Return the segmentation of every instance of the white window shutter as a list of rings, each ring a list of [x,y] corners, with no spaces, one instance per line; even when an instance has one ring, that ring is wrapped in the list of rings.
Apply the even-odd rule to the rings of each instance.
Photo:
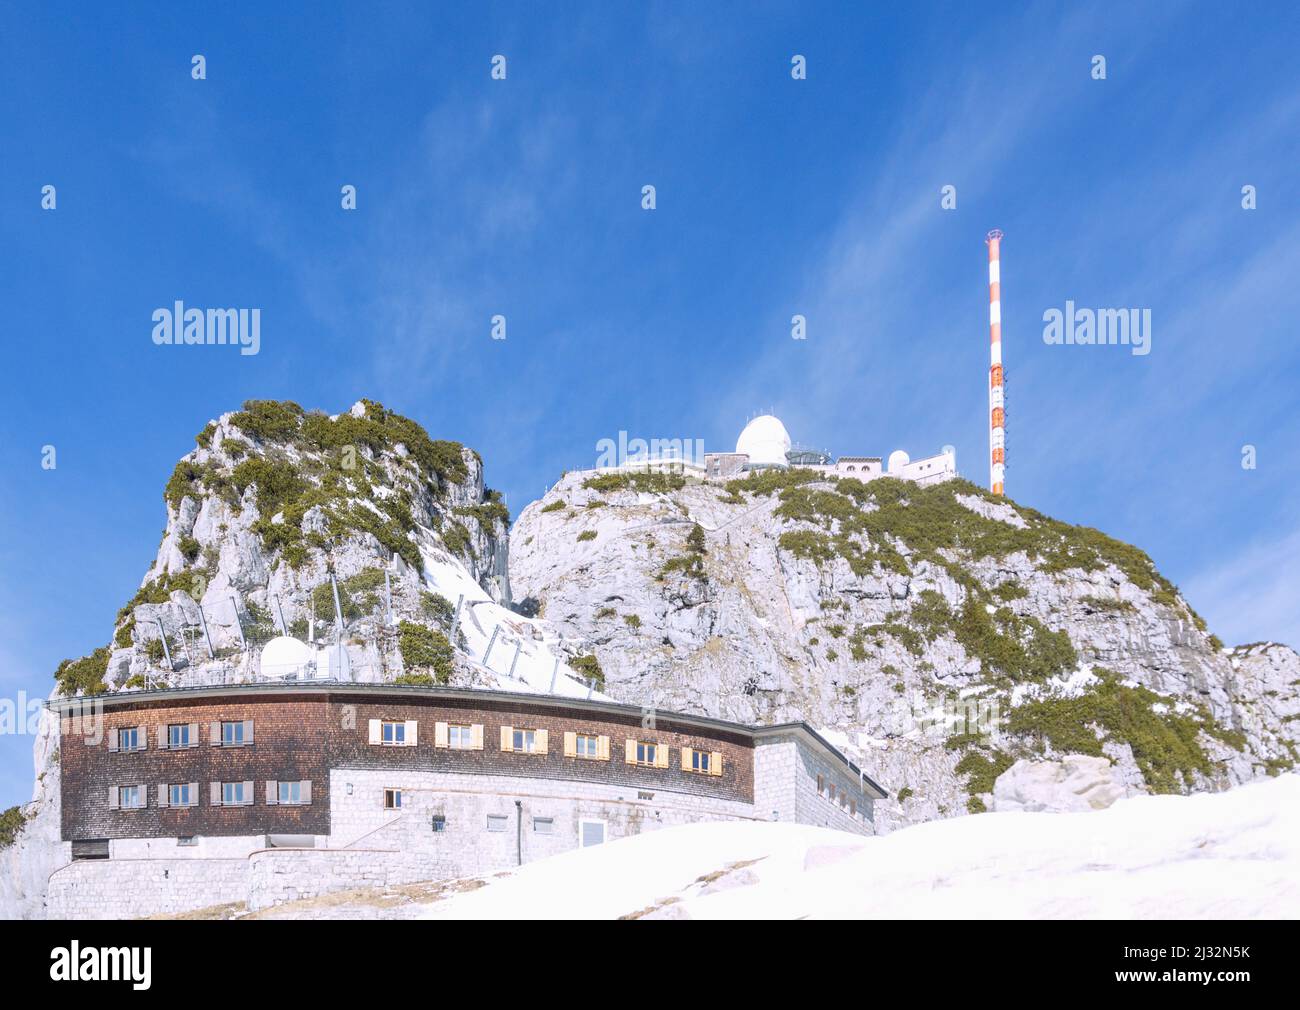
[[[602,760],[610,760],[611,741],[609,736],[598,736],[598,746],[597,750],[598,758]]]
[[[221,743],[221,738],[222,734],[220,721],[213,721],[210,725],[210,746],[219,746]]]
[[[254,801],[253,797],[254,781],[244,781],[243,785],[244,805],[252,805]]]
[[[368,723],[369,741],[370,744],[382,744],[382,722],[378,719],[370,719]]]
[[[686,747],[681,747],[681,767],[683,771],[689,771],[693,770],[692,753],[692,748]]]
[[[137,747],[142,750],[147,750],[148,744],[148,737],[147,726],[141,725],[136,727],[137,731]]]
[[[265,785],[265,801],[267,805],[278,805],[278,790],[279,782],[274,780],[266,780]]]
[[[513,751],[513,727],[503,725],[500,729],[500,751],[507,752]]]
[[[710,766],[709,771],[712,776],[722,776],[723,757],[721,752],[711,752],[710,759]]]
[[[120,795],[118,786],[109,786],[108,791],[109,809],[114,810],[119,809]]]
[[[627,739],[625,743],[625,762],[628,764],[635,764],[637,756],[637,741],[634,739]]]
[[[249,719],[243,722],[244,745],[254,744],[254,724],[253,720]]]
[[[449,732],[448,723],[444,722],[435,722],[435,748],[449,748]]]
[[[190,747],[197,747],[199,744],[199,723],[192,723],[188,725],[188,738]]]
[[[418,724],[417,720],[405,720],[405,745],[413,747],[417,745],[418,737]]]
[[[304,804],[310,804],[312,801],[312,784],[311,780],[305,780],[300,783],[300,788],[301,802]]]
[[[189,791],[189,806],[199,806],[199,801],[198,797],[199,783],[197,782],[188,783]]]
[[[669,759],[670,747],[662,745],[656,745],[655,752],[655,768],[669,768]]]
[[[535,732],[534,740],[536,753],[547,754],[549,745],[549,730],[541,729]]]
[[[169,783],[159,783],[157,787],[158,791],[158,799],[157,806],[161,809],[168,808],[170,804],[169,787]]]
[[[159,749],[167,749],[169,744],[169,727],[165,724],[157,726],[157,745]]]
[[[110,752],[117,752],[119,749],[119,731],[115,728],[108,730],[107,737],[108,748]]]
[[[577,757],[576,738],[576,732],[565,731],[563,739],[563,753],[565,757]]]
[[[222,806],[222,783],[214,781],[210,785],[210,804],[213,806]]]
[[[474,724],[471,728],[471,735],[472,749],[479,750],[484,750],[484,726],[481,724]]]

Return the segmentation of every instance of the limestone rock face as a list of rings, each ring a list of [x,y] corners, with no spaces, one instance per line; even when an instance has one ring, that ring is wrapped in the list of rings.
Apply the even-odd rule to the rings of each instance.
[[[1129,789],[1115,777],[1111,761],[1106,758],[1071,754],[1056,761],[1034,761],[1022,759],[997,778],[993,791],[993,809],[997,811],[1052,812],[1081,812],[1103,809],[1129,794]]]
[[[22,919],[43,918],[48,876],[64,862],[64,847],[60,842],[60,810],[59,737],[57,720],[47,711],[42,713],[33,748],[36,777],[31,801],[21,808],[26,820],[14,843],[0,851],[0,919]]]
[[[847,749],[893,795],[876,806],[879,829],[981,809],[995,774],[1022,758],[1053,759],[1079,750],[1111,762],[1113,779],[1129,791],[1218,789],[1290,766],[1297,756],[1298,656],[1280,644],[1226,651],[1143,553],[1093,531],[1069,527],[963,481],[922,489],[888,480],[730,485],[642,475],[634,479],[570,472],[521,514],[510,535],[510,578],[516,598],[534,600],[546,622],[595,653],[607,675],[607,692],[620,700],[758,723],[805,719]],[[1000,735],[970,738],[971,715],[996,713]],[[1057,726],[1087,723],[1094,703],[1108,722],[1072,739]],[[1149,715],[1150,727],[1124,729],[1118,714],[1130,705]],[[1195,749],[1181,750],[1181,733],[1193,736]],[[687,542],[695,527],[700,552]]]

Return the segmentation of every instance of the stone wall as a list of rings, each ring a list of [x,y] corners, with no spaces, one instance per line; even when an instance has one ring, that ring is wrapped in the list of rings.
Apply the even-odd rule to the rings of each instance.
[[[370,848],[338,849],[284,849],[263,849],[248,858],[247,901],[249,910],[254,911],[334,892],[364,888],[382,888],[421,881],[447,878],[455,875],[450,865],[440,863],[428,853],[406,852]]]
[[[859,781],[845,773],[843,766],[829,761],[794,735],[766,739],[755,751],[755,810],[766,819],[796,822],[861,834],[874,834],[872,799],[862,792]]]
[[[50,876],[46,916],[51,919],[121,919],[188,911],[193,909],[245,900],[248,893],[249,863],[248,858],[184,859],[157,858],[153,859],[114,859],[71,862],[57,870]]]
[[[334,798],[332,847],[374,847],[424,855],[452,876],[470,876],[509,868],[563,852],[578,847],[582,821],[602,822],[607,842],[663,827],[705,821],[755,819],[754,805],[660,789],[646,790],[585,782],[411,771],[399,772],[338,768],[332,773],[331,792]],[[402,790],[402,810],[384,810],[384,789]],[[442,817],[442,831],[433,831],[433,817]]]

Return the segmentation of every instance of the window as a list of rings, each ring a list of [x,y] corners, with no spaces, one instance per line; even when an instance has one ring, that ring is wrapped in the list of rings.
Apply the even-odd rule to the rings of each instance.
[[[850,814],[853,818],[857,816],[857,809],[855,800],[850,800],[849,804]]]
[[[382,725],[382,743],[389,745],[405,745],[405,722],[397,722],[385,721]]]
[[[576,739],[576,756],[583,758],[597,758],[599,755],[599,739],[596,735],[581,734],[577,734]]]
[[[169,749],[189,748],[191,745],[190,725],[186,724],[177,724],[168,726],[168,745]]]
[[[532,753],[536,751],[536,731],[529,729],[513,729],[513,750],[517,752]]]
[[[168,795],[168,805],[171,807],[186,807],[192,805],[192,793],[190,784],[185,783],[183,784],[175,784],[169,785],[167,789]]]
[[[833,804],[836,800],[836,788],[834,784],[831,784],[828,788],[828,796]]]
[[[697,750],[691,751],[692,761],[691,767],[693,771],[701,773],[708,774],[710,770],[710,753]]]
[[[120,751],[135,751],[140,749],[140,732],[139,727],[131,727],[118,730],[118,746]]]
[[[245,724],[241,720],[221,723],[221,746],[242,746],[245,741]]]
[[[197,845],[197,837],[190,835],[182,835],[177,838],[177,846],[191,847]]]
[[[596,845],[603,844],[605,840],[606,830],[605,822],[601,821],[579,820],[579,833],[580,847],[590,847]]]
[[[647,765],[654,766],[656,763],[656,744],[652,743],[647,743],[638,741],[636,745],[636,763],[640,765]]]
[[[489,814],[487,817],[487,830],[494,833],[507,831],[509,818],[505,815],[497,815]]]
[[[119,806],[123,809],[138,809],[144,807],[144,795],[140,786],[136,785],[119,787]]]
[[[434,814],[431,819],[431,825],[433,833],[441,833],[446,831],[447,824],[445,815],[439,814]]]
[[[389,810],[400,810],[402,806],[402,790],[397,788],[386,788],[384,791],[384,809]]]
[[[547,817],[535,817],[533,823],[535,833],[542,834],[554,834],[554,823],[553,818]]]
[[[820,772],[817,776],[817,792],[819,796],[824,795],[825,790],[824,779],[823,775]]]
[[[278,786],[278,804],[299,804],[303,803],[302,788],[302,783],[298,781],[279,781]]]
[[[448,746],[452,749],[461,749],[465,750],[474,749],[472,725],[457,725],[453,724],[448,726]]]
[[[222,805],[243,805],[246,801],[244,782],[227,782],[221,784],[221,799]]]

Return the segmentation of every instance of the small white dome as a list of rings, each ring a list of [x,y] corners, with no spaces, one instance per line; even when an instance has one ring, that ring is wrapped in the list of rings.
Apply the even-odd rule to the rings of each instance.
[[[261,675],[265,677],[282,677],[298,674],[313,658],[313,651],[306,643],[289,636],[279,636],[268,641],[261,651],[260,666]]]
[[[778,466],[783,467],[788,465],[787,454],[791,447],[791,440],[782,422],[773,415],[760,415],[747,424],[738,438],[735,452],[748,455],[750,467]]]
[[[900,449],[892,452],[888,458],[888,473],[900,473],[910,462],[910,456],[904,451]]]

